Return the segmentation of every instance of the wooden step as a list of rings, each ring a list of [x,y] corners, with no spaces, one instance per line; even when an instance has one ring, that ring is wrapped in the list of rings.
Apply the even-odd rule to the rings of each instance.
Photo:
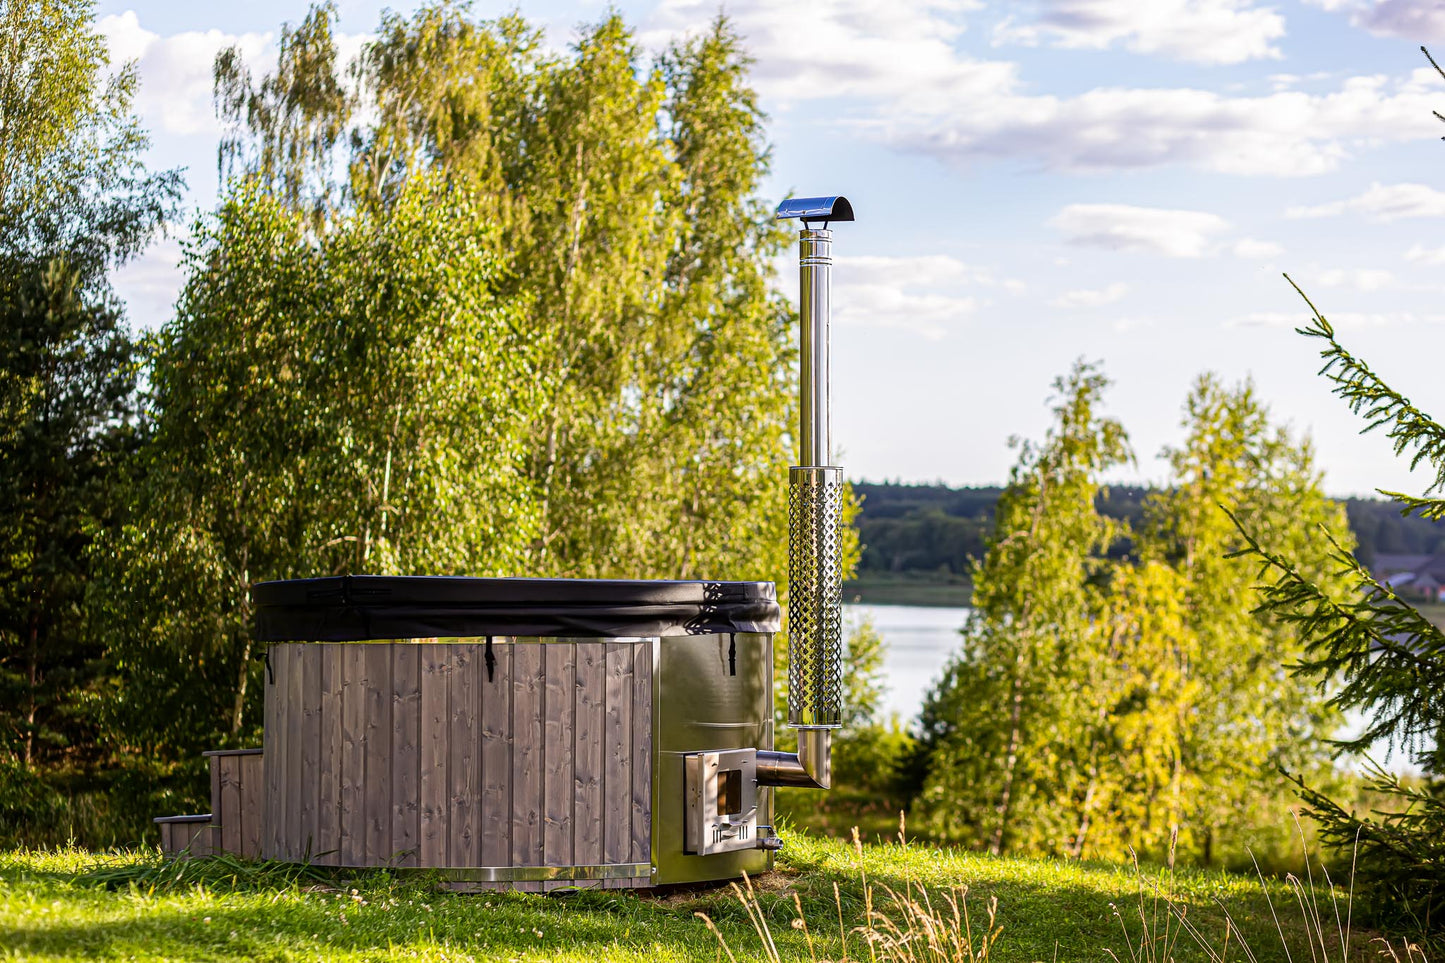
[[[165,856],[173,858],[188,858],[209,857],[213,851],[213,841],[216,829],[212,821],[212,814],[162,816],[154,819],[160,830],[162,851]]]

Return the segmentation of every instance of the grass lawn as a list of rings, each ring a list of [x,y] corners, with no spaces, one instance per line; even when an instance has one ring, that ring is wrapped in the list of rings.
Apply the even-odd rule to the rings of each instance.
[[[443,893],[424,878],[373,872],[355,878],[227,860],[164,864],[149,850],[100,855],[78,850],[0,853],[0,959],[51,960],[487,960],[662,961],[719,959],[718,940],[694,913],[708,913],[738,959],[767,959],[748,912],[725,885],[643,895],[615,891],[549,895]],[[790,834],[779,871],[757,881],[756,911],[767,921],[783,960],[809,960],[809,937],[817,960],[844,958],[834,893],[836,883],[847,930],[863,921],[865,873],[877,907],[889,903],[884,888],[928,887],[936,909],[950,886],[966,885],[975,946],[985,931],[989,900],[996,897],[999,933],[986,958],[1002,961],[1106,960],[1111,949],[1126,963],[1132,958],[1113,907],[1129,919],[1132,941],[1140,940],[1140,878],[1132,869],[1102,865],[1007,859],[899,844],[865,846],[861,856],[843,842]],[[1225,931],[1223,904],[1239,925],[1259,962],[1287,959],[1259,881],[1220,873],[1181,872],[1173,877],[1149,875],[1147,885],[1160,878],[1193,923],[1218,945]],[[1312,957],[1298,905],[1283,883],[1271,883],[1270,890],[1296,961]],[[1150,896],[1142,903],[1153,931],[1162,936],[1169,913]],[[1168,955],[1183,962],[1210,958],[1186,935]],[[1358,931],[1352,938],[1351,959],[1377,958],[1377,947]],[[869,960],[861,935],[850,935],[847,958]],[[810,932],[793,927],[795,898],[803,908]],[[1229,960],[1243,959],[1236,934],[1230,941]],[[1144,960],[1169,958],[1159,946]],[[1325,925],[1334,939],[1333,914]]]

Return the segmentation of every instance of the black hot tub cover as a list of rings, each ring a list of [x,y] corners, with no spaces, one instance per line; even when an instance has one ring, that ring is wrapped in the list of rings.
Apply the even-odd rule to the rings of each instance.
[[[262,582],[252,587],[256,638],[261,641],[356,641],[412,638],[510,636],[575,637],[647,637],[743,632],[773,633],[779,630],[780,612],[772,582],[649,581],[399,576],[342,576]]]

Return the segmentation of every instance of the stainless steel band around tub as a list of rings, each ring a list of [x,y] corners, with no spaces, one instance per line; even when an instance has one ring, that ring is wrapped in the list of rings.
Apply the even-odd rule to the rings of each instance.
[[[841,599],[842,595],[841,536],[843,494],[842,468],[834,467],[792,467],[789,480],[789,579],[788,618],[789,657],[788,722],[793,727],[835,728],[842,725],[841,684],[842,629]]]
[[[418,871],[437,874],[443,879],[456,882],[529,882],[567,880],[582,881],[641,878],[651,876],[653,869],[650,863],[558,866],[504,866],[447,868]]]

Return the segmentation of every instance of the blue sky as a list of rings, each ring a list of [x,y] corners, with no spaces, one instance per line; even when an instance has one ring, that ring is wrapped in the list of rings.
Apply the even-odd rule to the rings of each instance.
[[[1101,361],[1114,382],[1108,409],[1128,427],[1140,462],[1118,479],[1162,480],[1161,448],[1179,439],[1179,409],[1192,380],[1207,369],[1232,382],[1250,376],[1277,418],[1312,436],[1332,494],[1420,488],[1379,436],[1358,436],[1359,422],[1327,392],[1311,344],[1291,331],[1307,314],[1281,272],[1299,281],[1353,349],[1423,408],[1445,418],[1445,283],[1445,186],[1442,182],[1445,86],[1417,50],[1421,43],[1445,49],[1445,0],[1043,0],[1001,3],[978,0],[730,0],[723,6],[748,41],[775,151],[766,193],[846,193],[859,217],[835,233],[834,434],[851,478],[1000,483],[1014,459],[1010,436],[1038,437],[1047,426],[1049,383],[1079,356]],[[208,210],[216,198],[216,127],[209,104],[210,61],[218,47],[239,42],[259,69],[271,63],[279,27],[305,15],[303,2],[105,2],[96,8],[115,57],[138,60],[143,86],[138,105],[153,135],[152,164],[187,167],[193,214]],[[164,321],[179,285],[179,245],[162,243],[115,279],[137,324]],[[648,49],[703,26],[721,9],[716,0],[658,0],[617,5]],[[558,47],[609,9],[600,3],[536,2],[520,6]],[[360,48],[384,5],[356,0],[338,3],[348,50]],[[508,12],[515,4],[478,2],[480,17]]]

